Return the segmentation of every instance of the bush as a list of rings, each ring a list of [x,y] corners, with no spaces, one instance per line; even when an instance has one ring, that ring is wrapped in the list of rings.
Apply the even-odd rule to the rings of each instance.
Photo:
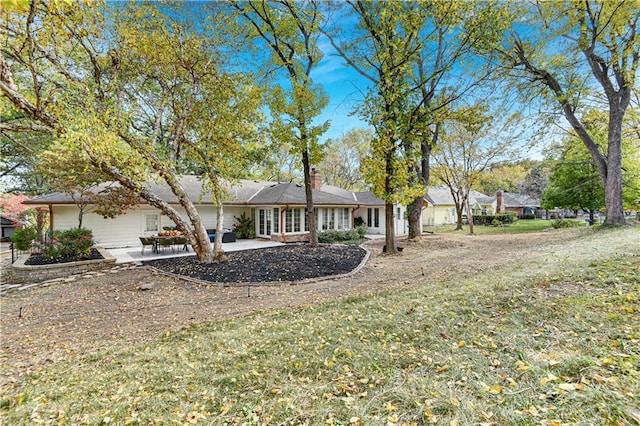
[[[318,235],[318,241],[321,243],[326,243],[330,244],[339,242],[352,241],[357,241],[362,240],[358,229],[352,229],[350,230],[333,230],[320,232]]]
[[[493,215],[474,215],[473,218],[474,224],[481,225],[495,225],[510,224],[514,223],[517,219],[517,215],[513,212],[509,212],[509,213]]]
[[[533,213],[527,213],[522,215],[522,219],[535,219],[535,214]]]
[[[84,228],[76,228],[63,231],[55,231],[49,241],[40,244],[43,256],[49,259],[53,259],[72,256],[80,258],[85,258],[90,256],[92,248],[94,244],[92,231]]]
[[[574,220],[560,219],[552,221],[552,227],[555,229],[564,228],[568,228],[577,227],[581,226],[581,223]]]
[[[33,242],[37,235],[37,229],[33,227],[17,228],[11,238],[11,240],[15,249],[22,251],[28,251],[31,247]]]
[[[364,238],[366,234],[367,228],[365,224],[363,223],[359,224],[357,224],[355,229],[356,229],[360,238]]]
[[[255,222],[253,218],[245,214],[243,211],[240,217],[234,216],[234,218],[237,222],[234,227],[236,238],[241,239],[252,239],[256,237],[255,226]]]

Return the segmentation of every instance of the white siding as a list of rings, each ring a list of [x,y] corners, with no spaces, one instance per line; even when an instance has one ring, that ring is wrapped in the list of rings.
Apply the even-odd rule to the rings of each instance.
[[[85,214],[83,218],[83,227],[92,230],[96,244],[107,248],[126,247],[134,247],[140,245],[139,237],[144,235],[145,214],[158,213],[157,209],[147,206],[143,206],[129,210],[125,213],[113,219],[106,219],[94,213]],[[54,230],[63,230],[78,227],[78,209],[74,206],[53,206],[54,224]],[[241,207],[225,207],[223,229],[232,229],[236,221],[234,216],[239,216],[244,211],[250,214],[250,209]],[[216,208],[212,206],[199,206],[198,210],[206,228],[216,228]],[[160,230],[166,226],[176,226],[167,216],[161,215],[159,226]],[[182,207],[174,206],[181,216],[185,219],[188,219]]]

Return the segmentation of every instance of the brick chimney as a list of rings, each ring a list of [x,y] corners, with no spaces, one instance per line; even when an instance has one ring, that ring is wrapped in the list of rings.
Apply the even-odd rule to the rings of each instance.
[[[505,213],[505,209],[503,197],[503,192],[502,190],[498,190],[496,194],[496,212],[497,214],[501,214]]]
[[[321,177],[314,167],[312,169],[310,175],[311,181],[311,185],[312,189],[320,190],[322,185],[321,181]]]

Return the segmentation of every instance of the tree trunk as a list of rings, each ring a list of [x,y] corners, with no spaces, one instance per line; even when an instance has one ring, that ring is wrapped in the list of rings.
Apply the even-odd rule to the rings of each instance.
[[[606,177],[603,182],[605,190],[606,223],[611,224],[626,224],[623,208],[622,187],[622,149],[621,145],[622,133],[622,123],[624,115],[624,108],[610,101],[608,136],[607,169]]]
[[[318,241],[315,222],[314,208],[311,181],[311,168],[310,166],[308,150],[304,149],[302,153],[303,168],[304,174],[304,180],[306,200],[306,218],[309,231],[309,245],[312,247],[318,247]]]
[[[224,233],[224,230],[223,226],[224,222],[224,213],[221,194],[217,193],[215,198],[216,198],[217,217],[216,220],[216,231],[213,248],[214,258],[214,262],[219,262],[223,260],[224,251],[222,247],[222,241]]]
[[[421,221],[422,209],[422,205],[424,197],[421,196],[415,199],[412,203],[407,206],[408,214],[409,231],[408,235],[409,239],[419,238],[422,234],[422,225]]]
[[[467,215],[469,227],[469,234],[472,235],[474,234],[473,214],[469,204],[469,199],[468,196],[465,203],[466,207]]]
[[[395,239],[394,212],[394,204],[390,202],[386,202],[385,205],[385,253],[397,253],[397,249]]]

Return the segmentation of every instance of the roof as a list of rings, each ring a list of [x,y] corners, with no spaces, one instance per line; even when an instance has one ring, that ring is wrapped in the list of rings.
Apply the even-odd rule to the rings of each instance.
[[[234,205],[306,204],[304,186],[300,184],[250,180],[240,180],[232,185],[227,185],[227,192],[224,199],[224,205]],[[370,192],[356,193],[330,185],[323,185],[320,190],[313,190],[314,205],[384,205],[383,201],[375,196]],[[191,174],[180,177],[179,182],[189,198],[196,204],[213,204],[211,193],[207,191],[199,177]],[[55,204],[76,204],[69,194],[59,192],[33,198],[24,204],[38,205]],[[149,190],[160,198],[171,204],[178,204],[178,200],[167,184],[150,181],[146,185]],[[96,186],[95,192],[99,192],[103,188],[112,183],[106,183]]]
[[[526,194],[513,193],[509,193],[505,192],[503,195],[503,203],[505,207],[540,207],[540,200],[532,197]]]
[[[431,205],[454,205],[455,203],[449,187],[442,185],[429,187],[427,193],[424,197]],[[472,189],[469,193],[469,201],[471,205],[477,203],[481,205],[487,205],[491,204],[495,201],[495,197],[488,196]]]

